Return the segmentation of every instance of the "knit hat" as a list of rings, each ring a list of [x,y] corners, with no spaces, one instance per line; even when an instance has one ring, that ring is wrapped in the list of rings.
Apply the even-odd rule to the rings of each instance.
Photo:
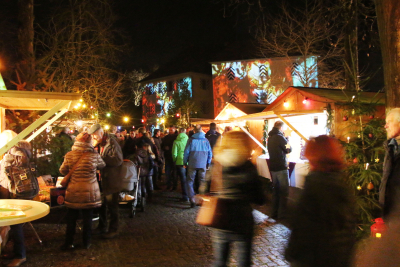
[[[92,138],[91,139],[91,135],[87,132],[83,132],[79,134],[78,135],[75,140],[81,142],[83,142],[90,143]]]
[[[97,123],[98,124],[94,124],[88,131],[89,134],[93,134],[94,133],[100,129],[101,129],[101,125]]]

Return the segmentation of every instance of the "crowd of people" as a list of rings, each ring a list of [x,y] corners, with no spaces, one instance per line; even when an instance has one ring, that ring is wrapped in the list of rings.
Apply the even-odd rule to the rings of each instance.
[[[215,123],[211,123],[207,133],[198,125],[189,130],[172,126],[164,133],[157,129],[152,134],[144,128],[119,132],[115,126],[106,132],[99,123],[76,135],[71,151],[66,154],[59,171],[69,178],[66,191],[65,204],[68,209],[66,235],[62,250],[74,250],[74,239],[77,217],[82,212],[83,224],[82,240],[84,248],[90,249],[93,234],[98,234],[107,240],[119,235],[119,205],[121,189],[120,168],[125,158],[133,161],[140,169],[138,190],[141,197],[151,202],[154,190],[176,191],[180,182],[181,201],[192,208],[201,203],[194,196],[215,191],[227,204],[223,215],[228,223],[221,229],[212,229],[212,238],[214,253],[214,266],[227,266],[231,244],[236,242],[238,266],[251,266],[251,255],[254,226],[252,204],[263,205],[267,200],[255,166],[251,163],[252,145],[247,133],[226,128],[222,135],[217,131]],[[288,167],[286,154],[291,153],[291,147],[283,131],[284,122],[278,120],[269,134],[268,147],[273,188],[272,209],[271,217],[277,220],[290,218],[292,230],[284,257],[294,266],[351,266],[354,262],[356,218],[354,196],[345,181],[345,169],[344,150],[339,141],[326,135],[310,138],[305,149],[305,157],[309,160],[310,171],[306,178],[304,188],[289,217],[287,208],[288,188]],[[391,220],[398,212],[399,184],[397,174],[400,155],[397,143],[400,138],[400,108],[391,110],[386,119],[387,141],[384,145],[386,151],[383,178],[380,190],[380,202],[383,206],[384,218],[391,223],[393,236],[397,236],[393,229],[399,229],[397,220]],[[0,198],[10,198],[11,187],[10,180],[4,170],[11,165],[28,166],[31,155],[30,143],[21,141],[4,156],[1,164],[0,187]],[[16,225],[11,228],[14,241],[14,253],[10,258],[14,259],[8,266],[19,266],[26,261],[26,255],[22,225]],[[383,244],[395,244],[392,236],[388,236],[382,244],[374,242],[369,247],[385,250]],[[92,232],[92,218],[95,209],[99,209],[99,225]],[[373,255],[368,255],[369,262],[364,259],[358,259],[359,266],[367,266],[376,260]]]

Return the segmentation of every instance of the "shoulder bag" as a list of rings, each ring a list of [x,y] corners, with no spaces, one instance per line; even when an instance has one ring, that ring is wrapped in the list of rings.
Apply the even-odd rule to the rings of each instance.
[[[61,184],[63,187],[67,187],[68,184],[70,180],[72,174],[75,170],[77,167],[79,163],[82,159],[87,153],[85,153],[87,152],[83,153],[79,159],[75,164],[71,170],[69,172],[63,179],[61,182]]]
[[[229,211],[230,199],[221,198],[216,195],[210,195],[206,196],[202,196],[203,200],[202,205],[199,211],[196,219],[196,223],[201,225],[219,229],[229,229]],[[212,167],[212,171],[211,192],[215,192],[215,188],[218,187],[218,192],[222,186],[222,166],[218,163],[215,162]]]

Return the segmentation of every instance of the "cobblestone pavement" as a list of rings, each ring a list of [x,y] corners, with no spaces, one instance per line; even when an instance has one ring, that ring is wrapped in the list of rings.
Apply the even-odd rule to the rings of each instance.
[[[180,193],[172,192],[159,192],[155,194],[153,202],[147,205],[145,212],[138,212],[134,218],[129,218],[129,209],[121,207],[120,212],[120,234],[116,239],[104,240],[94,236],[91,248],[87,250],[77,247],[74,251],[65,252],[58,249],[64,242],[65,226],[63,218],[66,212],[65,208],[52,209],[49,215],[33,224],[43,241],[43,246],[40,246],[28,224],[24,226],[27,248],[27,256],[28,262],[22,266],[72,266],[76,267],[87,266],[166,266],[185,266],[211,266],[213,256],[209,229],[195,224],[195,217],[199,207],[190,209],[188,204],[179,202]],[[270,225],[260,224],[256,228],[253,250],[253,266],[288,266],[282,255],[289,233],[288,228],[281,224]],[[80,232],[78,231],[75,238],[77,246],[81,244]],[[235,251],[233,250],[230,266],[235,266]],[[6,253],[12,249],[12,241],[9,241],[5,249]]]

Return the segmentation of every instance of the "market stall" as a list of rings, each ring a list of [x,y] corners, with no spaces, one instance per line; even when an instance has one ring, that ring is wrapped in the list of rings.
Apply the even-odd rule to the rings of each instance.
[[[356,96],[358,101],[366,103],[372,102],[376,104],[376,112],[370,116],[379,117],[384,116],[385,112],[384,103],[384,94],[378,93],[363,92],[356,95],[350,94],[342,90],[295,87],[290,87],[284,92],[278,98],[261,112],[241,116],[222,121],[216,119],[212,121],[219,123],[228,123],[237,126],[249,134],[255,142],[267,153],[266,148],[249,132],[244,129],[243,125],[253,121],[257,121],[265,126],[261,129],[261,136],[263,131],[267,132],[271,131],[276,120],[281,120],[285,123],[284,132],[292,148],[292,152],[287,156],[291,166],[290,173],[290,182],[291,186],[302,187],[304,183],[304,177],[308,171],[308,163],[303,155],[305,142],[311,137],[326,134],[334,135],[339,139],[343,141],[358,137],[347,133],[352,132],[351,125],[347,118],[346,104],[350,101],[354,101]],[[269,157],[266,153],[257,158],[257,165],[260,175],[267,178],[270,178],[267,161]]]

